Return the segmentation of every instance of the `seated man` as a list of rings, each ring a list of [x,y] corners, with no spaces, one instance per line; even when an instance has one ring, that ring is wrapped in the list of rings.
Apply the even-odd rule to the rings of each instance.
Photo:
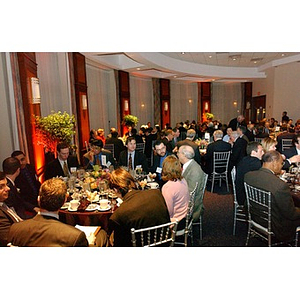
[[[114,155],[116,160],[118,161],[119,159],[120,154],[124,149],[125,151],[125,147],[122,140],[118,138],[118,132],[116,131],[112,131],[111,133],[111,137],[106,139],[106,145],[109,144],[113,144],[114,146]]]
[[[137,166],[138,166],[142,167],[143,171],[147,173],[148,173],[148,164],[147,159],[144,153],[137,151],[136,150],[136,142],[135,137],[131,136],[127,138],[126,143],[126,147],[127,149],[121,152],[120,155],[119,162],[119,166],[129,167],[127,168],[130,170],[135,170]]]
[[[294,135],[293,140],[292,138],[293,147],[284,151],[283,154],[284,155],[286,159],[285,159],[283,168],[284,170],[288,170],[291,166],[293,164],[299,163],[300,161],[300,134],[296,134],[298,135]]]
[[[189,190],[189,193],[193,191],[198,181],[198,184],[195,195],[195,203],[193,217],[194,222],[198,222],[201,214],[203,214],[204,209],[203,202],[203,198],[200,192],[205,188],[204,185],[205,174],[198,163],[194,159],[194,151],[192,147],[187,145],[182,145],[178,150],[177,155],[180,161],[183,166],[183,176],[187,182]]]
[[[89,244],[87,239],[85,233],[74,227],[63,223],[59,221],[58,211],[65,202],[68,196],[66,185],[62,179],[58,178],[53,178],[44,182],[41,187],[39,197],[38,199],[40,207],[40,213],[33,218],[19,223],[15,223],[10,230],[8,239],[11,244],[15,246],[49,247],[52,246],[56,247],[61,246],[61,247],[72,246],[88,246]]]
[[[131,238],[131,228],[139,229],[142,228],[159,225],[170,222],[170,217],[166,203],[159,189],[142,190],[137,190],[134,178],[126,170],[119,168],[111,173],[110,184],[110,188],[114,189],[120,198],[122,198],[123,202],[120,206],[112,215],[109,220],[109,233],[113,232],[113,246],[121,246],[123,247],[132,245]]]
[[[76,156],[71,156],[70,153],[69,147],[70,146],[65,143],[59,143],[56,148],[57,152],[57,158],[52,161],[48,164],[46,165],[45,172],[45,180],[55,177],[69,177],[71,173],[71,168],[73,168],[77,170],[79,166],[78,160]]]
[[[154,157],[153,162],[153,166],[148,170],[152,173],[156,173],[157,177],[156,176],[156,180],[160,185],[161,187],[163,184],[163,182],[161,178],[162,176],[162,167],[164,159],[168,156],[172,154],[173,153],[167,152],[166,143],[164,140],[156,140],[154,144],[154,149],[156,154]]]
[[[234,166],[237,166],[238,164],[246,154],[247,141],[243,138],[239,132],[235,131],[233,131],[231,135],[231,139],[233,142],[232,151],[230,156],[229,165],[229,174]]]
[[[116,162],[111,152],[103,148],[103,144],[102,140],[93,140],[90,142],[91,148],[91,150],[85,154],[84,153],[83,160],[83,164],[85,169],[93,169],[93,165],[98,165],[105,168],[109,168],[112,165],[115,169],[116,167]]]
[[[206,154],[204,156],[204,160],[205,164],[204,169],[205,173],[210,174],[213,172],[213,162],[214,152],[224,152],[231,151],[231,145],[228,143],[222,140],[223,136],[223,132],[221,130],[218,130],[214,131],[213,136],[214,142],[209,144],[207,148]]]
[[[22,221],[22,219],[18,216],[16,212],[8,207],[5,203],[8,197],[10,189],[7,184],[7,180],[4,173],[0,171],[0,246],[3,247],[7,246],[8,242],[8,235],[11,225],[18,222]]]
[[[15,184],[18,189],[20,190],[20,194],[22,198],[38,207],[37,200],[37,199],[39,191],[41,184],[39,181],[34,168],[32,165],[28,164],[24,152],[17,150],[17,151],[12,152],[11,157],[15,157],[19,160],[21,165],[20,172],[20,173],[15,180]]]
[[[296,228],[300,225],[300,208],[295,207],[288,184],[277,177],[276,175],[280,174],[283,162],[283,159],[279,152],[275,151],[269,151],[262,156],[263,166],[259,170],[248,172],[245,176],[245,182],[254,187],[271,192],[271,198],[272,230],[278,240],[285,242],[294,240]]]
[[[187,145],[193,148],[194,152],[194,159],[200,166],[201,164],[201,156],[199,148],[199,146],[193,141],[196,135],[196,131],[193,129],[189,129],[186,133],[186,137],[185,139],[178,142],[173,150],[173,151],[175,154],[182,145]]]
[[[20,172],[20,167],[21,165],[18,159],[14,157],[7,157],[3,162],[2,167],[3,165],[3,170],[6,175],[7,183],[10,189],[8,198],[6,201],[7,206],[11,208],[13,207],[19,216],[23,219],[32,218],[39,210],[39,208],[33,204],[27,201],[27,199],[23,199],[20,194],[15,185],[15,179],[19,176]]]
[[[262,165],[261,160],[264,153],[263,149],[260,143],[256,142],[250,142],[247,146],[247,156],[244,157],[238,164],[236,168],[236,181],[235,181],[237,201],[239,205],[244,205],[245,203],[246,198],[244,186],[244,177],[247,172],[252,171],[260,169]]]

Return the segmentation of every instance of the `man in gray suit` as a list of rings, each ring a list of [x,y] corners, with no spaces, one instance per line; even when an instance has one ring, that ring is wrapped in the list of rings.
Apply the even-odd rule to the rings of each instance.
[[[200,217],[203,213],[204,208],[203,203],[203,198],[201,195],[201,191],[204,187],[205,174],[198,163],[193,159],[195,154],[193,148],[187,145],[182,145],[178,150],[177,155],[179,159],[183,166],[183,171],[182,175],[186,180],[188,184],[189,192],[191,192],[195,188],[197,181],[198,184],[195,195],[195,203],[193,217],[194,222],[198,222]]]
[[[295,237],[296,229],[300,224],[300,208],[295,207],[288,184],[277,177],[276,175],[280,174],[283,162],[281,154],[276,151],[268,151],[262,156],[263,166],[258,170],[249,172],[245,174],[245,182],[254,187],[271,192],[271,210],[272,216],[271,220],[272,226],[272,230],[279,241],[291,241]]]

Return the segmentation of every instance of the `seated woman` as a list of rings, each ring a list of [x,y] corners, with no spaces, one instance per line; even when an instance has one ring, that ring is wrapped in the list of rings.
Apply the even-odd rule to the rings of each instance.
[[[178,230],[184,229],[185,225],[185,218],[187,213],[188,205],[190,198],[187,182],[182,175],[181,165],[179,159],[173,155],[170,155],[165,158],[163,162],[162,173],[162,180],[167,181],[162,188],[162,193],[167,205],[170,216],[171,221],[174,221],[176,219],[179,221]]]
[[[276,150],[277,141],[269,137],[266,137],[262,140],[262,144],[261,142],[263,149],[264,153],[268,152],[269,151]]]

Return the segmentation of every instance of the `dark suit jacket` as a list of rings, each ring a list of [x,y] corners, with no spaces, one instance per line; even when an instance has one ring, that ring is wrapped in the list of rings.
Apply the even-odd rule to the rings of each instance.
[[[170,218],[166,203],[160,191],[156,189],[151,189],[142,191],[138,190],[134,190],[126,194],[123,198],[123,202],[117,210],[112,215],[109,220],[109,230],[110,232],[114,231],[114,246],[121,246],[123,247],[132,245],[131,240],[131,228],[139,229],[162,224],[170,222]]]
[[[248,137],[249,142],[254,141],[254,137],[255,137],[252,131],[249,131],[247,128],[245,135],[246,136]]]
[[[106,163],[110,162],[114,167],[115,169],[116,167],[116,162],[111,152],[105,149],[102,149],[101,153],[100,151],[101,157],[102,155],[106,156]],[[83,157],[83,164],[86,170],[87,169],[89,170],[93,169],[93,165],[90,162],[89,157],[87,152]],[[96,164],[96,160],[95,158],[93,163]]]
[[[194,155],[194,159],[200,166],[201,164],[201,157],[199,149],[199,146],[194,142],[188,139],[184,139],[184,140],[179,141],[176,146],[177,146],[178,150],[179,148],[179,147],[183,145],[187,145],[191,146],[194,150],[195,156]]]
[[[110,137],[112,138],[110,138],[106,140],[106,144],[113,144],[114,146],[114,154],[115,158],[117,161],[119,160],[119,156],[122,151],[125,150],[126,146],[125,148],[123,141],[118,138]]]
[[[15,180],[15,183],[16,187],[20,189],[20,194],[22,198],[31,203],[35,206],[38,206],[37,199],[39,191],[41,184],[36,178],[36,175],[34,167],[27,163],[26,168],[27,169],[32,182],[33,182],[35,188],[34,188],[29,184],[28,180],[24,174],[22,169],[19,175]]]
[[[218,140],[208,145],[207,148],[206,154],[204,156],[205,165],[204,169],[205,173],[210,174],[212,173],[213,169],[213,153],[216,152],[224,152],[231,151],[231,144],[228,143],[223,141],[224,140]]]
[[[33,208],[36,207],[34,204],[28,202],[24,199],[22,198],[15,185],[13,185],[11,181],[7,178],[7,185],[8,185],[10,189],[8,198],[5,202],[8,207],[13,207],[18,215],[23,219],[27,219],[32,216],[35,215]],[[31,214],[26,213],[26,211],[31,212]]]
[[[257,170],[261,168],[262,164],[261,160],[255,157],[249,156],[245,156],[238,164],[236,168],[236,182],[235,180],[236,192],[237,200],[240,205],[244,205],[246,198],[244,186],[244,178],[245,174],[251,171]]]
[[[256,171],[248,172],[245,176],[245,182],[255,187],[262,189],[266,191],[270,191],[272,195],[271,201],[272,225],[272,230],[277,238],[281,241],[290,241],[295,237],[295,233],[296,227],[300,225],[300,208],[295,207],[290,191],[289,185],[280,179],[269,170],[265,168],[262,168]]]
[[[293,156],[298,154],[297,151],[296,147],[294,145],[293,147],[284,151],[283,153],[287,159],[293,157]]]
[[[88,246],[88,242],[86,238],[85,233],[74,227],[70,225],[65,224],[56,219],[52,217],[45,216],[38,214],[34,218],[22,222],[16,223],[12,225],[10,230],[8,240],[15,246],[48,247],[57,247],[84,246]]]
[[[60,176],[64,177],[65,176],[63,170],[59,161],[57,157],[56,159],[55,159],[46,165],[45,172],[45,180],[55,177],[60,177]],[[79,165],[78,160],[76,156],[72,156],[70,155],[67,160],[68,168],[74,167],[79,168]]]
[[[137,165],[141,165],[144,173],[145,172],[148,173],[148,164],[147,159],[144,153],[137,151],[135,151],[134,160],[134,167],[135,169]],[[128,150],[126,149],[120,153],[119,164],[119,166],[123,166],[127,167],[128,165]]]
[[[238,138],[237,138],[233,145],[229,163],[229,171],[231,171],[233,167],[233,166],[237,166],[238,164],[246,154],[246,148],[248,143],[247,142],[244,138],[240,137]]]
[[[276,148],[278,152],[282,153],[282,139],[292,139],[295,135],[294,133],[284,132],[283,132],[279,134],[276,139],[277,140],[277,144]]]
[[[0,208],[0,246],[2,247],[6,247],[8,242],[8,235],[11,225],[15,223],[16,222],[2,207],[1,205]]]
[[[162,180],[158,178],[158,173],[156,171],[158,167],[161,167],[162,169],[162,166],[160,166],[160,160],[161,156],[157,155],[154,155],[153,161],[153,165],[149,168],[149,171],[152,173],[156,173],[157,175],[156,179],[155,180],[158,184],[159,182],[160,187],[162,187],[162,186],[165,182]],[[168,156],[173,154],[169,152],[166,152],[167,157]]]
[[[245,121],[245,120],[240,123],[238,123],[237,118],[232,119],[230,122],[229,121],[228,127],[232,128],[233,132],[234,131],[236,130],[238,126],[243,125],[243,126],[247,126],[246,122]]]
[[[288,170],[291,166],[292,165],[287,159],[288,159],[298,154],[296,148],[297,147],[293,147],[291,148],[286,150],[282,153],[285,155],[286,159],[282,168],[284,170]]]

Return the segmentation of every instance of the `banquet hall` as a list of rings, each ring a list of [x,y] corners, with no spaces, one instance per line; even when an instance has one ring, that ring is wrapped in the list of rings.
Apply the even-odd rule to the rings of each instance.
[[[123,139],[128,130],[124,123],[124,117],[129,114],[138,118],[137,128],[157,125],[160,129],[176,127],[181,121],[189,126],[193,119],[197,124],[206,122],[209,114],[213,114],[213,120],[218,124],[227,124],[238,116],[243,115],[247,124],[253,122],[258,124],[273,118],[281,122],[282,112],[286,111],[295,124],[300,116],[299,96],[300,64],[300,52],[1,52],[0,57],[0,81],[2,125],[5,129],[0,132],[2,141],[0,154],[2,162],[14,151],[20,149],[24,152],[27,159],[34,167],[40,181],[44,181],[45,166],[51,158],[39,140],[34,120],[56,113],[74,116],[76,127],[72,138],[73,152],[81,165],[85,153],[90,150],[90,134],[93,129],[100,130],[107,137],[113,127]],[[220,211],[230,208],[226,217],[229,235],[220,234],[213,240],[215,226],[207,218],[203,220],[203,240],[196,238],[195,246],[244,246],[247,228],[240,229],[244,236],[240,239],[232,240],[232,192],[224,202],[229,207],[218,207]],[[211,208],[212,216],[219,203],[218,198],[228,196],[222,185],[215,194],[207,194],[203,201]],[[195,236],[201,234],[196,227]],[[212,201],[216,201],[216,205],[212,207]],[[223,240],[220,244],[216,240]]]

